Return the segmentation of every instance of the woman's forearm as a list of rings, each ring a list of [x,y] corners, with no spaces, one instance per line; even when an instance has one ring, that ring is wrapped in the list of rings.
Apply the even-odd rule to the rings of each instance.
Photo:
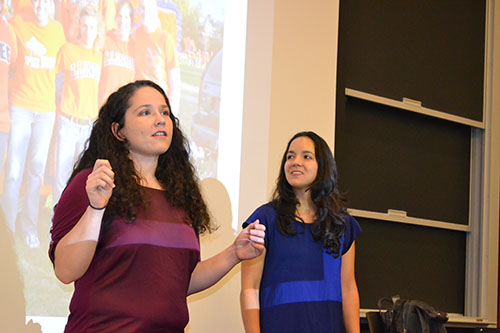
[[[349,290],[346,295],[343,296],[343,313],[344,313],[343,317],[346,330],[347,333],[360,333],[360,325],[359,298],[357,288],[354,290]]]
[[[242,317],[245,330],[246,333],[260,333],[260,313],[258,289],[242,289],[240,296],[241,308]]]
[[[60,240],[55,249],[54,264],[55,274],[60,281],[67,284],[79,279],[87,270],[93,258],[98,241],[104,210],[98,210],[88,207],[85,212],[75,226]]]
[[[240,259],[236,256],[234,243],[231,246],[218,254],[206,260],[199,262],[192,273],[188,291],[188,295],[199,292],[210,287],[216,283],[236,265],[240,262]]]
[[[255,221],[240,232],[233,243],[228,248],[211,258],[198,263],[195,268],[192,274],[188,290],[188,295],[201,291],[215,284],[237,264],[241,261],[255,258],[262,254],[264,250],[264,246],[265,226],[260,224],[259,221]]]

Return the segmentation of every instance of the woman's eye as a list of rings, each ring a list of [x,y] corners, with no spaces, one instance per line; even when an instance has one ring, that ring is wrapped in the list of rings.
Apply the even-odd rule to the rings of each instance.
[[[149,114],[149,110],[144,110],[140,112],[139,115],[141,116],[148,115]]]
[[[168,110],[166,110],[162,112],[162,115],[169,116],[169,114],[170,114]]]
[[[292,156],[294,155],[289,155],[285,158],[288,160],[294,157]]]

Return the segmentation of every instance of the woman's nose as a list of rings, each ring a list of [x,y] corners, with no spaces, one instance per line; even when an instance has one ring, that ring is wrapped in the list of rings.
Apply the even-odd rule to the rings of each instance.
[[[158,126],[163,126],[165,124],[165,120],[163,116],[160,112],[157,112],[156,114],[155,125]]]

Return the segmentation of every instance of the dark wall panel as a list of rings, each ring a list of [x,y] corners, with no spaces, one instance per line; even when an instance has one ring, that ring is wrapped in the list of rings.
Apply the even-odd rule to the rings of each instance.
[[[421,101],[423,106],[482,122],[485,30],[486,1],[472,0],[385,0],[377,1],[355,0],[347,0],[340,3],[340,41],[342,48],[339,54],[339,69],[346,72],[345,87],[363,91],[400,101],[405,97]]]
[[[349,200],[349,207],[385,213],[389,209],[406,210],[409,216],[464,224],[468,224],[469,200],[470,150],[470,127],[366,101],[348,97],[344,109],[337,112],[337,122],[335,154],[339,172],[339,183]]]
[[[338,166],[340,186],[348,198],[348,207],[384,213],[389,209],[405,210],[409,216],[467,225],[469,216],[471,127],[347,96],[344,89],[349,88],[400,101],[405,97],[421,101],[422,106],[479,121],[483,120],[483,89],[486,0],[408,0],[390,1],[342,0],[340,6],[336,112],[335,155]],[[466,240],[468,233],[383,221],[359,219],[364,230],[357,243],[356,267],[362,308],[375,308],[378,298],[398,294],[404,298],[424,300],[442,311],[464,313]]]
[[[382,297],[390,297],[398,294],[402,298],[423,300],[439,310],[456,313],[464,313],[465,259],[466,234],[462,232],[430,228],[405,224],[356,218],[363,228],[363,232],[356,242],[356,275],[360,296],[362,308],[377,308],[377,300]]]

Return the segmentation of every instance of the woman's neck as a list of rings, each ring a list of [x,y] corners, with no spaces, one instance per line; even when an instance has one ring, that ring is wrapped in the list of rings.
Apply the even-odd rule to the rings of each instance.
[[[162,187],[155,175],[158,162],[158,159],[143,160],[139,161],[136,159],[132,158],[135,168],[136,172],[140,178],[140,185],[147,187],[158,189],[162,189]]]
[[[296,207],[296,212],[297,216],[301,218],[305,223],[313,223],[315,219],[316,213],[316,208],[312,200],[309,189],[305,191],[301,191],[295,193],[298,203]]]

